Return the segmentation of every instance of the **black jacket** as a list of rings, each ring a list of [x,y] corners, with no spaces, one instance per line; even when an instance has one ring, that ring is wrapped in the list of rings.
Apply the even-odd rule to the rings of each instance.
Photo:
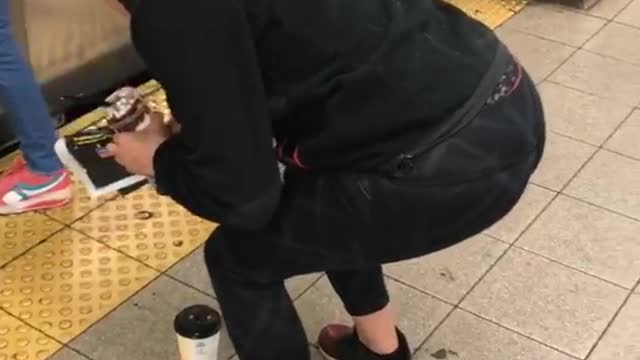
[[[134,43],[153,75],[165,88],[173,114],[182,125],[182,133],[166,141],[157,151],[154,161],[158,188],[196,214],[226,225],[253,228],[263,226],[273,215],[280,197],[281,186],[272,139],[277,138],[283,156],[295,164],[313,171],[338,171],[346,169],[372,169],[408,148],[425,134],[440,127],[447,117],[468,100],[492,62],[498,43],[492,31],[454,7],[438,0],[155,0],[141,2],[132,15],[132,31]]]

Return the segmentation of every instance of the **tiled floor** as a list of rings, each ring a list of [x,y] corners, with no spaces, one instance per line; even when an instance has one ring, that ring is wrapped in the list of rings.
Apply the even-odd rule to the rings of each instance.
[[[543,162],[520,204],[509,216],[489,230],[459,245],[428,257],[386,267],[390,291],[399,314],[400,326],[405,330],[418,360],[446,359],[467,360],[640,360],[640,230],[640,17],[640,0],[606,0],[590,11],[575,11],[553,5],[531,5],[497,31],[519,57],[539,84],[548,119],[548,147]],[[177,359],[171,318],[180,308],[193,303],[217,304],[202,262],[202,249],[198,249],[80,336],[54,356],[54,360]],[[326,321],[347,320],[325,277],[314,275],[290,280],[288,284],[311,340]],[[139,281],[155,277],[157,270],[167,270],[164,262],[158,260],[139,270],[146,273]],[[233,350],[225,337],[221,360],[233,356]],[[61,227],[49,221],[47,232],[59,231]],[[27,248],[40,240],[28,237]],[[108,237],[103,242],[116,247]],[[3,231],[14,225],[1,224]],[[71,240],[82,241],[81,233]],[[37,332],[28,338],[43,337]],[[55,218],[69,214],[50,214]],[[64,231],[57,237],[65,240]],[[15,248],[18,253],[27,249]]]

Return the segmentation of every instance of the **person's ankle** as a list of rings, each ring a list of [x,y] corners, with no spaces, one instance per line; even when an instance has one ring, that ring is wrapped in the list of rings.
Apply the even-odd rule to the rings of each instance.
[[[376,359],[385,360],[411,360],[411,351],[405,336],[399,329],[395,328],[395,336],[393,337],[393,341],[386,342],[382,344],[379,342],[366,342],[366,337],[361,338],[357,332],[355,334],[358,340],[364,348],[366,348]]]
[[[363,345],[370,351],[378,355],[383,356],[391,354],[397,351],[400,346],[398,337],[397,335],[389,338],[382,341],[379,339],[371,339],[364,336],[357,332],[358,339],[362,345]]]

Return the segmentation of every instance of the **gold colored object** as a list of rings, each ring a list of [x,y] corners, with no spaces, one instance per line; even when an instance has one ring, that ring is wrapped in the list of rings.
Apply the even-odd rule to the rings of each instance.
[[[25,213],[25,214],[6,216],[0,216],[0,266],[4,265],[40,242],[46,239],[56,232],[62,229],[64,225],[44,215],[35,213]],[[0,276],[0,283],[2,278]]]
[[[70,123],[60,128],[59,132],[61,136],[67,136],[75,133],[91,125],[100,121],[106,117],[106,113],[103,109],[97,109],[93,111],[84,115]]]
[[[61,344],[36,330],[28,325],[0,310],[0,360],[43,360],[48,358],[61,348]],[[2,288],[2,282],[0,282],[0,292]]]
[[[20,320],[61,342],[66,343],[81,333],[159,275],[160,274],[147,266],[73,230],[65,229],[0,270],[0,308]],[[20,338],[11,336],[12,347],[16,345]]]
[[[100,122],[106,119],[107,114],[104,110],[99,108],[81,117],[66,125],[60,129],[60,134],[63,136],[67,136],[79,131],[89,126]],[[146,96],[147,96],[159,90],[160,88],[159,84],[155,81],[152,80],[144,84],[139,87],[140,91]]]
[[[190,253],[204,242],[215,228],[214,224],[192,215],[169,198],[158,195],[154,189],[147,185],[133,193],[109,202],[98,208],[72,225],[73,228],[103,243],[135,258],[161,271],[165,270]]]
[[[172,115],[170,109],[167,102],[166,94],[163,89],[159,89],[159,90],[149,94],[146,98],[148,102],[149,106],[151,110],[157,112],[161,112],[164,116],[165,120],[171,119]]]

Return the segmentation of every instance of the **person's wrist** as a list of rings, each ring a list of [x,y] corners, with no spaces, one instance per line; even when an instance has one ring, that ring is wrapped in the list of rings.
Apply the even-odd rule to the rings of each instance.
[[[166,162],[171,160],[167,160],[167,156],[165,153],[170,142],[172,137],[167,137],[163,142],[158,145],[154,151],[151,164],[152,164],[153,174],[153,185],[155,188],[157,193],[163,195],[168,194],[164,190],[162,175],[163,173],[163,167],[166,166]]]

